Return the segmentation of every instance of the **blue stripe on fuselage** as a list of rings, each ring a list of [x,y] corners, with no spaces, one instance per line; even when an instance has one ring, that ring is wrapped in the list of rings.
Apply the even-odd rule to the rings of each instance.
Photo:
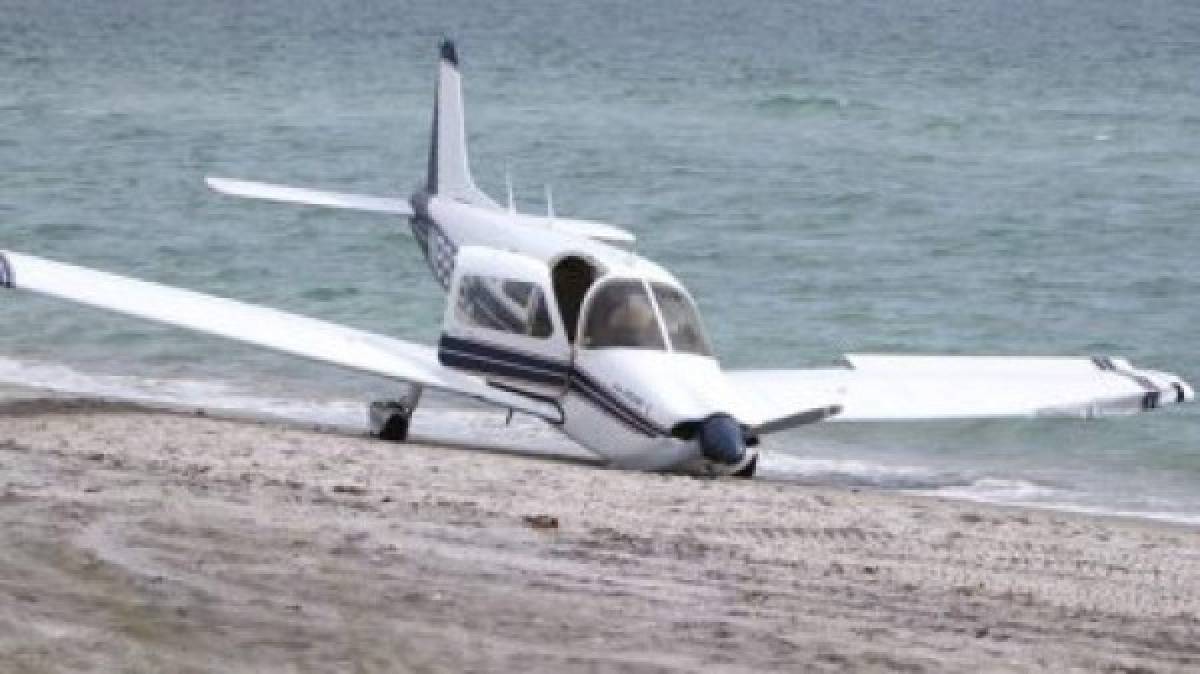
[[[439,342],[439,360],[442,364],[488,374],[522,380],[529,383],[547,385],[566,384],[569,389],[577,392],[594,406],[643,435],[654,437],[669,434],[626,404],[580,369],[567,364],[516,351],[474,341],[443,335]]]
[[[570,367],[565,364],[518,352],[459,338],[443,335],[438,344],[438,360],[444,365],[469,369],[491,374],[525,380],[532,383],[551,385],[565,383],[570,373]]]

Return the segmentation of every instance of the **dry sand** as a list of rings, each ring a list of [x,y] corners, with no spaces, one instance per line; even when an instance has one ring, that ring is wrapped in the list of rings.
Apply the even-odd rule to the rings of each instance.
[[[1200,671],[1200,533],[1194,528],[943,501],[904,494],[628,473],[574,464],[428,446],[394,445],[341,435],[108,406],[32,401],[0,407],[0,672],[700,671]]]

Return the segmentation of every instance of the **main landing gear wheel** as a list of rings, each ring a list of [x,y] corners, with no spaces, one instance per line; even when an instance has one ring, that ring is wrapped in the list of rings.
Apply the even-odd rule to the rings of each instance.
[[[416,409],[421,393],[420,387],[413,386],[404,400],[375,401],[370,404],[368,413],[370,431],[371,435],[385,441],[401,443],[407,440],[412,416]]]

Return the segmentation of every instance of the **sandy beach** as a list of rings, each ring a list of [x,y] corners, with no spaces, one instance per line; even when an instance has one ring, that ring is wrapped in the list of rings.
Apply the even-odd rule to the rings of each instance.
[[[0,672],[654,671],[1195,671],[1200,668],[1200,530],[1181,526],[952,502],[902,493],[628,473],[572,463],[434,446],[400,445],[279,425],[155,412],[124,405],[33,399],[0,406]]]

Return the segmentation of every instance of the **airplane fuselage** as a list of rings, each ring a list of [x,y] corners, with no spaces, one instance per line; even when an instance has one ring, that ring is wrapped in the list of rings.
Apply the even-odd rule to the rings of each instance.
[[[643,284],[651,288],[668,288],[692,301],[681,283],[662,267],[624,248],[555,229],[556,218],[512,213],[420,192],[413,196],[412,232],[434,278],[447,291],[447,310],[438,355],[443,364],[485,377],[508,390],[555,401],[561,411],[560,430],[575,441],[620,466],[653,470],[676,469],[729,473],[738,471],[756,459],[756,450],[743,447],[736,461],[728,463],[706,459],[696,428],[714,416],[736,416],[737,403],[712,352],[696,353],[678,349],[668,333],[652,346],[588,348],[586,341],[596,291],[615,283]],[[528,282],[539,288],[550,307],[550,334],[537,338],[524,335],[500,336],[494,326],[464,326],[456,317],[462,278],[474,274],[504,274],[497,257],[519,257],[529,262],[527,275],[514,270],[500,280]],[[585,265],[591,270],[592,280],[571,299],[554,282],[554,274],[565,264]],[[562,311],[562,304],[575,300],[580,305],[577,312]],[[663,326],[661,309],[651,300],[658,328]],[[483,260],[473,268],[470,249],[478,250]],[[487,303],[505,302],[502,292],[493,292]]]

